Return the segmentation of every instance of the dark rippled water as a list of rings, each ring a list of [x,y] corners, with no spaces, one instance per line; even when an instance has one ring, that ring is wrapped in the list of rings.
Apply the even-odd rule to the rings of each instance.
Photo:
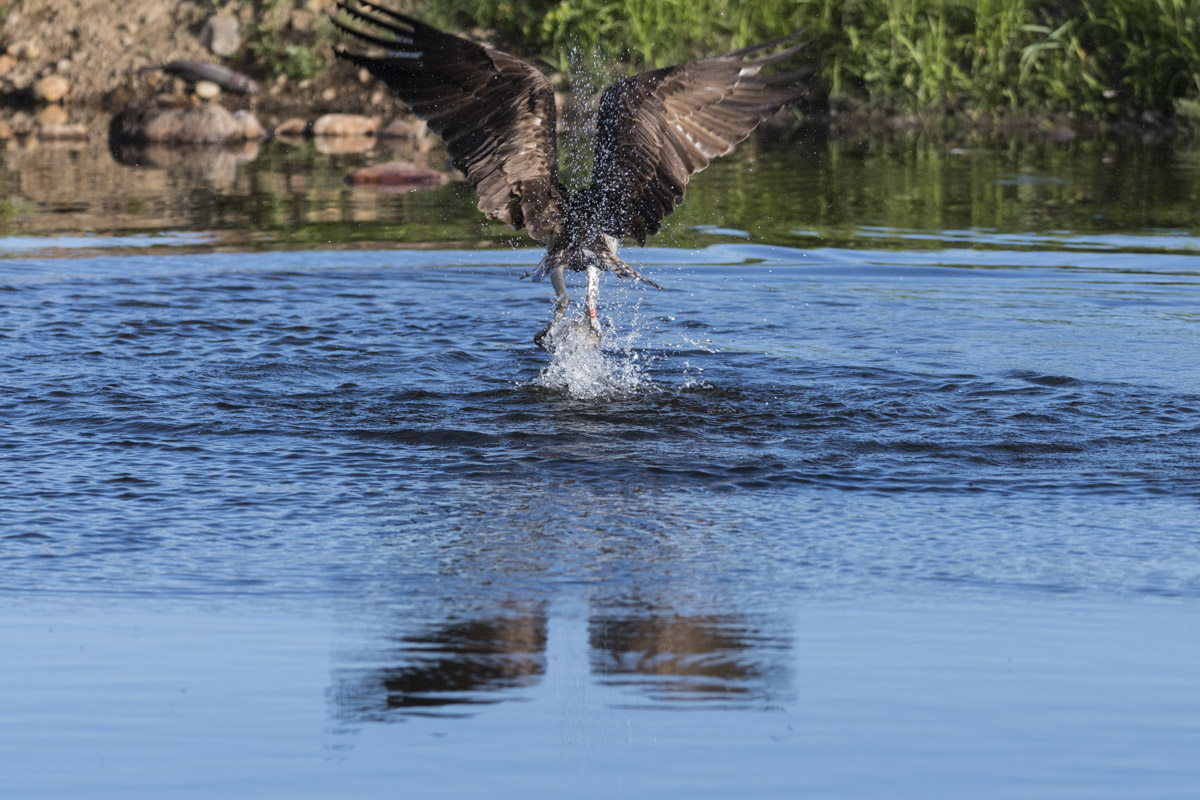
[[[0,501],[1,750],[16,797],[395,796],[498,796],[1190,797],[1200,783],[1196,619],[1200,594],[1200,241],[1185,227],[1088,230],[895,226],[866,212],[858,225],[812,229],[798,209],[785,235],[758,234],[752,218],[674,232],[693,246],[628,251],[667,291],[603,283],[604,349],[541,353],[531,337],[549,316],[550,288],[518,279],[539,257],[530,249],[297,249],[292,233],[253,247],[221,230],[0,239]],[[1009,181],[1003,168],[983,183],[1025,192],[1033,213],[1060,214],[1058,181],[1083,186],[1075,172]],[[831,163],[816,155],[785,180],[818,180]]]
[[[1058,593],[1098,590],[1195,595],[1200,589],[1200,546],[1189,537],[1200,492],[1200,375],[1196,359],[1199,256],[941,251],[923,254],[816,249],[805,251],[747,245],[632,254],[671,288],[663,293],[605,284],[610,331],[605,351],[547,358],[530,340],[547,315],[546,288],[516,280],[535,253],[315,252],[15,260],[0,265],[6,300],[4,394],[7,518],[23,554],[8,587],[39,593],[103,580],[109,592],[208,591],[213,580],[250,591],[361,590],[336,576],[356,567],[380,534],[417,551],[409,564],[423,571],[422,547],[469,558],[488,580],[541,580],[562,558],[591,575],[596,530],[618,534],[629,569],[658,568],[637,543],[670,540],[702,571],[724,569],[709,548],[745,550],[753,583],[803,585],[834,595],[860,583],[891,592],[914,580],[1029,583]],[[1165,574],[1159,558],[1111,561],[1111,545],[1081,523],[1117,525],[1132,514],[1144,542],[1174,542]],[[538,537],[537,570],[506,575],[504,555],[480,551],[478,538]],[[954,559],[940,536],[862,535],[875,530],[918,531],[929,520],[953,521]],[[178,553],[194,537],[206,542],[204,571]],[[824,532],[797,548],[796,527]],[[328,549],[331,525],[350,549]]]

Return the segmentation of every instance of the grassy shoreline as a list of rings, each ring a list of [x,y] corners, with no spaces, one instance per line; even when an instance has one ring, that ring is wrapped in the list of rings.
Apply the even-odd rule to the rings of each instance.
[[[805,27],[816,40],[820,77],[808,110],[918,116],[1073,118],[1088,121],[1140,118],[1144,122],[1200,127],[1200,0],[774,0],[741,3],[725,0],[453,0],[416,12],[441,25],[492,29],[523,53],[539,53],[546,64],[577,82],[605,72],[604,65],[659,66],[738,47]]]
[[[375,0],[454,32],[463,32],[540,64],[560,87],[590,95],[620,75],[729,50],[805,28],[816,41],[809,51],[815,72],[812,95],[796,110],[805,125],[840,130],[1016,133],[1196,135],[1200,130],[1200,0],[702,0]],[[0,102],[13,129],[33,130],[31,82],[64,62],[71,85],[69,107],[76,120],[88,108],[112,111],[164,89],[140,68],[182,57],[213,59],[195,35],[214,13],[241,21],[242,48],[220,62],[258,80],[265,90],[252,100],[268,125],[290,116],[335,111],[395,115],[401,104],[331,54],[340,37],[328,18],[335,0],[146,0],[142,23],[111,24],[91,38],[75,39],[60,18],[78,21],[119,8],[118,0],[64,0],[52,10],[41,0],[0,0],[0,48],[37,44],[42,56],[9,64],[9,72],[0,72]],[[791,124],[782,114],[775,124]]]

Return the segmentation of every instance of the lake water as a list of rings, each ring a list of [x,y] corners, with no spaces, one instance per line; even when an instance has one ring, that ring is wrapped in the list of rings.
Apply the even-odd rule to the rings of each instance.
[[[522,279],[540,252],[480,215],[462,183],[420,193],[376,193],[343,185],[345,171],[394,153],[332,154],[273,143],[257,151],[110,155],[102,142],[72,150],[13,146],[5,155],[0,241],[0,749],[5,796],[28,798],[446,797],[1195,798],[1200,769],[1200,149],[1172,143],[866,140],[776,135],[755,140],[699,177],[653,247],[622,252],[666,291],[602,282],[603,350],[538,351],[531,337],[550,318],[551,288]]]

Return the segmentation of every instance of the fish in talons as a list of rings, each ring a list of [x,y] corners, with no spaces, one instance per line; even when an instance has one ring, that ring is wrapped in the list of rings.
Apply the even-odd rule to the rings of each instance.
[[[618,257],[620,241],[630,238],[643,245],[682,200],[688,179],[717,157],[728,154],[763,121],[806,96],[812,67],[791,71],[765,71],[797,55],[812,42],[798,42],[802,31],[721,55],[645,72],[618,80],[603,92],[596,120],[592,179],[588,187],[572,192],[558,181],[557,108],[551,81],[531,64],[495,48],[444,32],[370,0],[339,0],[332,24],[359,41],[383,51],[372,55],[335,47],[336,55],[376,75],[445,141],[451,160],[478,192],[480,211],[548,245],[533,275],[535,281],[549,276],[555,292],[554,320],[534,337],[536,344],[551,352],[569,304],[563,272],[585,272],[585,327],[598,343],[601,329],[595,311],[601,270],[662,289]]]
[[[535,345],[550,353],[555,352],[558,343],[564,335],[571,334],[581,337],[593,347],[599,347],[603,336],[598,317],[597,302],[600,274],[600,268],[594,265],[586,266],[586,277],[585,306],[583,315],[576,320],[564,321],[569,303],[563,272],[561,264],[548,270],[556,295],[553,319],[534,338]]]

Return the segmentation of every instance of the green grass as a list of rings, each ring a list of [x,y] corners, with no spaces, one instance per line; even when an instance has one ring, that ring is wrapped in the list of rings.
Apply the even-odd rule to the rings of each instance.
[[[329,45],[333,40],[332,27],[323,16],[308,34],[311,41],[295,41],[295,33],[284,31],[284,24],[292,6],[284,0],[261,0],[255,16],[255,22],[248,27],[247,40],[249,48],[257,62],[264,67],[270,76],[285,75],[290,78],[300,80],[314,77],[327,67]]]
[[[571,0],[451,0],[416,9],[418,14],[444,25],[469,25],[492,29],[523,55],[539,54],[548,65],[588,84],[602,84],[618,66],[659,66],[730,49],[803,28],[816,37],[820,68],[816,101],[872,110],[921,114],[962,113],[1071,114],[1095,119],[1154,110],[1168,115],[1200,99],[1200,0],[826,0]]]

